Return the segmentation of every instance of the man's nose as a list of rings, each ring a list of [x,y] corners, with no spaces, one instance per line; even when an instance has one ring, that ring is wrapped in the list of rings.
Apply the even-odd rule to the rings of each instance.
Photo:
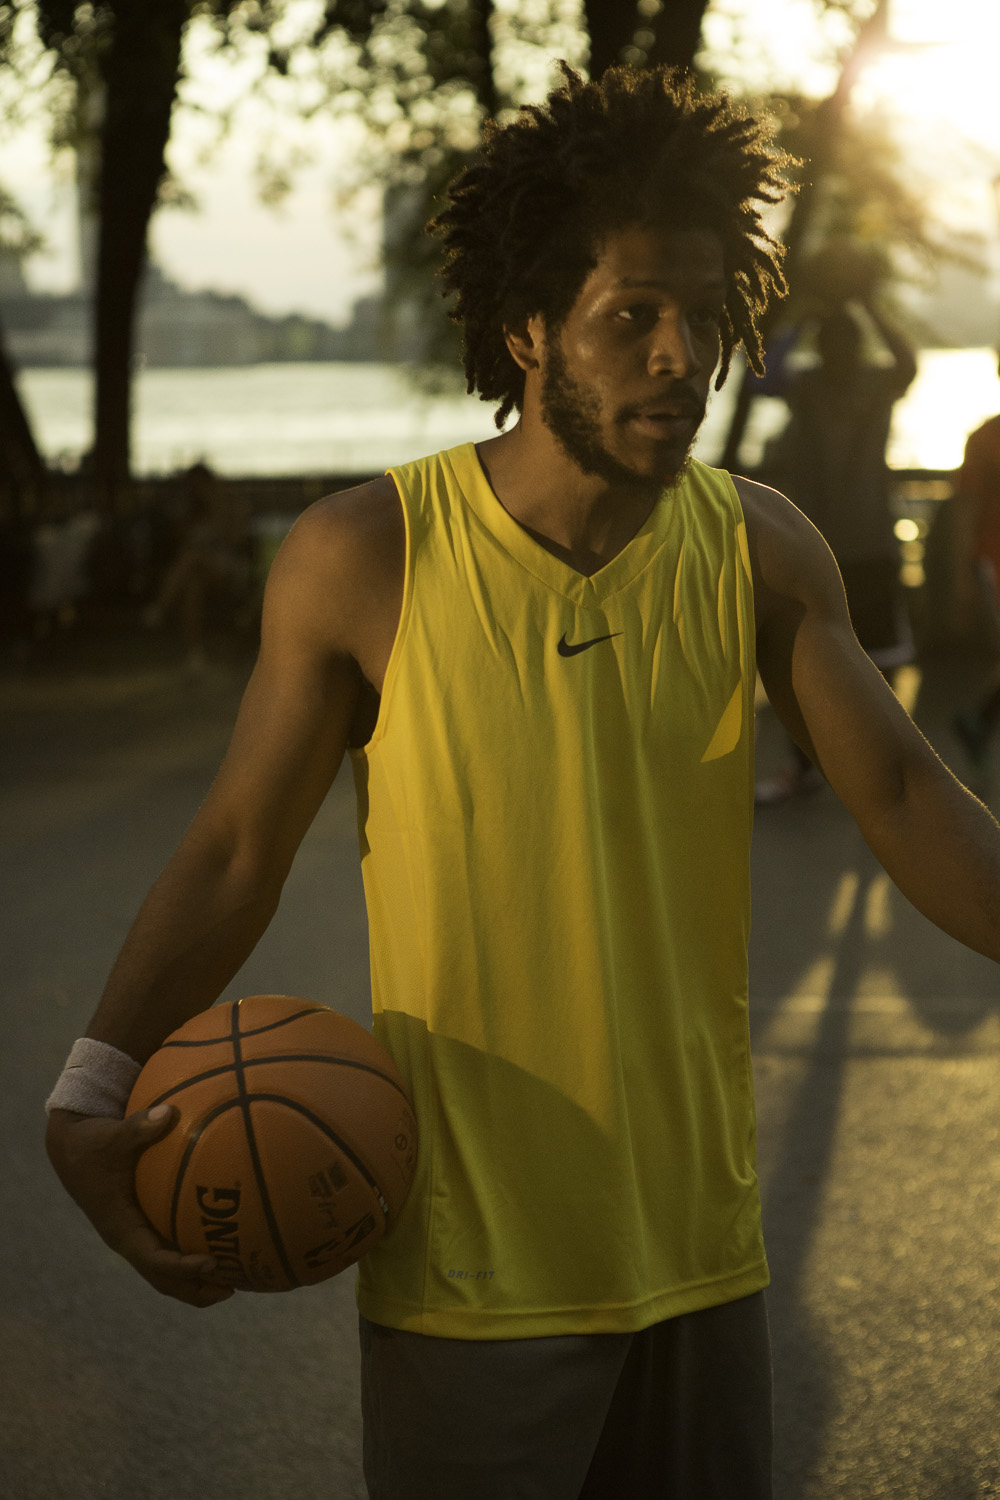
[[[658,319],[651,343],[648,368],[651,374],[667,374],[679,378],[690,378],[699,372],[701,365],[686,318],[679,314],[663,315]]]

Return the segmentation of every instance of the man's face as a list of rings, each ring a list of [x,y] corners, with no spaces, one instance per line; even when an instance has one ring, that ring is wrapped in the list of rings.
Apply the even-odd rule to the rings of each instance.
[[[579,469],[614,484],[645,484],[660,487],[680,474],[703,416],[709,388],[720,350],[720,324],[727,290],[720,238],[711,230],[660,231],[630,226],[608,236],[562,327],[546,335],[541,371],[541,417]]]

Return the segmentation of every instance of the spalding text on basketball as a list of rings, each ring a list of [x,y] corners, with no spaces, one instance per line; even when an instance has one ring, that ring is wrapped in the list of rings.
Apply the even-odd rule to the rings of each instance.
[[[246,1272],[240,1257],[239,1224],[237,1217],[240,1205],[241,1192],[239,1187],[213,1188],[198,1186],[196,1190],[206,1248],[217,1260],[219,1270],[231,1276],[234,1271],[242,1281],[246,1280]]]

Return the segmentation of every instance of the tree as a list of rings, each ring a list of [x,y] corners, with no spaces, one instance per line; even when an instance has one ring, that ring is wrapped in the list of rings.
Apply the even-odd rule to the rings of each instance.
[[[65,85],[54,135],[82,148],[90,114],[96,114],[97,166],[94,193],[99,227],[94,305],[95,422],[92,461],[96,499],[110,508],[126,503],[130,473],[131,382],[134,333],[150,220],[168,180],[166,154],[182,71],[183,45],[187,29],[194,19],[214,21],[222,44],[233,46],[251,37],[266,42],[266,66],[279,75],[289,71],[289,47],[276,39],[289,7],[280,0],[35,0],[36,30],[50,60],[52,79]],[[362,28],[382,9],[376,0],[328,0],[297,45],[318,48],[335,32]],[[0,63],[13,61],[13,27],[2,24],[12,6],[0,3]]]
[[[44,491],[45,470],[15,383],[13,365],[6,355],[2,325],[0,325],[0,495],[5,495],[12,510],[24,514],[35,509]],[[42,247],[42,239],[32,227],[20,207],[4,189],[0,188],[0,257],[11,258],[16,264]]]
[[[867,62],[885,46],[888,26],[889,0],[877,0],[873,10],[859,23],[854,41],[843,63],[837,84],[831,95],[813,107],[804,106],[804,126],[794,144],[805,158],[806,173],[801,182],[784,235],[786,252],[785,275],[792,288],[809,245],[809,237],[824,188],[828,183],[843,146],[845,118],[853,89]],[[745,379],[738,393],[720,466],[729,470],[736,466],[755,388],[750,380]],[[765,340],[781,315],[781,304],[772,303],[761,322],[761,332]],[[850,0],[836,0],[827,7],[851,12]]]
[[[269,3],[246,6],[239,0],[100,0],[88,5],[73,0],[36,0],[38,33],[51,58],[54,72],[73,84],[72,112],[78,138],[83,127],[85,101],[98,100],[96,209],[99,228],[94,303],[95,410],[92,468],[97,501],[112,509],[126,502],[130,475],[131,386],[134,331],[150,221],[167,175],[166,152],[182,69],[184,31],[194,15],[211,16],[224,25],[242,15],[265,31],[276,15]]]
[[[591,77],[599,78],[609,65],[625,62],[635,66],[667,65],[692,72],[700,40],[703,19],[709,0],[634,0],[631,4],[616,0],[584,0],[584,13],[589,42],[589,70]]]
[[[112,509],[121,502],[129,482],[131,366],[136,305],[145,260],[148,225],[164,175],[172,109],[180,76],[182,34],[191,9],[188,0],[120,0],[94,8],[84,23],[73,0],[38,0],[38,28],[44,44],[66,60],[79,79],[85,67],[95,72],[102,97],[97,195],[99,232],[94,310],[94,350],[96,402],[93,477],[97,497]],[[82,37],[90,42],[90,48],[70,47]]]
[[[359,107],[378,131],[387,96],[395,103],[395,132],[382,164],[390,195],[395,191],[396,221],[388,251],[391,289],[404,299],[418,281],[426,299],[432,248],[417,236],[432,199],[472,150],[482,118],[499,113],[504,103],[497,83],[494,0],[328,0],[292,42],[281,31],[291,8],[279,0],[35,0],[38,35],[51,61],[52,77],[68,87],[61,137],[84,146],[89,116],[97,115],[95,202],[99,226],[94,307],[95,420],[92,465],[97,500],[110,508],[127,503],[130,468],[131,389],[133,338],[150,221],[167,181],[166,153],[181,79],[184,36],[193,19],[213,21],[222,45],[234,46],[251,38],[266,43],[267,66],[275,76],[287,75],[297,57],[339,36],[353,49],[353,65],[341,64],[327,79],[328,103]],[[706,0],[584,0],[592,74],[617,61],[663,61],[691,68]],[[11,0],[0,0],[0,61],[11,56]]]
[[[0,496],[14,514],[30,514],[37,506],[45,489],[45,468],[36,445],[31,426],[16,385],[14,365],[7,355],[3,328],[0,324]],[[42,240],[12,196],[0,185],[0,257],[9,258],[19,266],[22,261],[42,247]],[[20,10],[14,0],[0,0],[0,68],[14,47]],[[10,131],[21,123],[19,113],[4,90],[0,98],[0,123]]]
[[[532,34],[514,12],[494,13],[493,0],[447,0],[439,6],[420,0],[388,0],[363,34],[359,28],[359,67],[366,86],[345,97],[369,124],[374,148],[358,168],[358,182],[385,182],[386,353],[398,354],[402,324],[410,346],[420,345],[419,377],[432,388],[457,372],[457,329],[442,313],[435,273],[439,247],[422,233],[447,183],[471,159],[483,120],[509,109],[514,101],[498,82],[503,44],[522,43],[526,35],[544,48],[550,40],[543,31]],[[636,66],[662,63],[693,71],[707,0],[584,0],[579,52],[593,78],[615,63]],[[464,94],[466,108],[454,107]],[[557,54],[546,48],[550,64]]]

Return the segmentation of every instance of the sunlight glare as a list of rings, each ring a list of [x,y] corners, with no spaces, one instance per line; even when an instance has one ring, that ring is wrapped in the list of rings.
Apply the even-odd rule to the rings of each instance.
[[[978,28],[995,12],[994,0],[950,0],[949,5],[942,5],[941,0],[892,0],[890,8],[890,29],[894,39],[905,42],[939,43],[958,42],[975,35]]]
[[[842,872],[827,918],[827,932],[830,937],[840,937],[846,929],[853,913],[859,886],[859,876],[856,870]]]
[[[866,70],[862,92],[887,104],[900,115],[926,124],[938,121],[948,124],[968,138],[989,147],[1000,150],[1000,116],[996,104],[996,60],[1000,47],[1000,7],[995,0],[953,0],[945,7],[937,0],[895,0],[891,13],[891,38],[903,47],[874,61]]]
[[[945,471],[955,469],[961,464],[966,434],[997,410],[1000,393],[997,388],[997,354],[992,347],[963,350],[944,348],[922,350],[919,377],[894,407],[887,457],[890,467],[899,469],[922,468]],[[983,343],[996,336],[991,317],[984,317]]]
[[[893,924],[891,905],[892,884],[886,871],[880,871],[868,888],[865,898],[864,926],[867,936],[873,938],[884,938],[891,932]],[[891,986],[898,989],[898,980]]]

